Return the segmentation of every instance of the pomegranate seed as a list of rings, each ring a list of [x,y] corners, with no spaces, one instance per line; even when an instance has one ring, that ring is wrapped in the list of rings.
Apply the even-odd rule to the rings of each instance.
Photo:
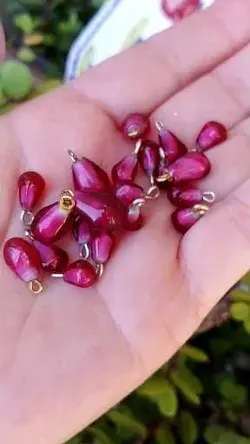
[[[184,208],[191,207],[196,204],[201,203],[203,199],[203,194],[199,189],[193,188],[181,189],[174,187],[169,187],[167,192],[169,200],[172,204],[179,208]]]
[[[202,129],[196,141],[199,151],[203,152],[212,148],[222,143],[227,139],[228,135],[226,127],[220,123],[211,121],[211,122],[206,123]]]
[[[18,181],[19,197],[20,204],[23,209],[27,211],[32,211],[35,206],[42,195],[44,191],[45,187],[45,182],[41,175],[35,172],[24,172],[20,177]]]
[[[175,228],[179,233],[184,234],[205,214],[208,210],[208,209],[209,208],[204,205],[197,205],[192,208],[180,209],[175,210],[172,214],[171,219],[172,217],[172,222]]]
[[[180,21],[184,18],[188,16],[198,9],[201,5],[200,0],[162,0],[162,8],[166,15],[176,22]]]
[[[76,208],[81,215],[90,219],[93,225],[93,229],[98,229],[106,231],[113,231],[121,228],[123,220],[124,215],[124,211],[121,205],[116,197],[110,194],[94,194],[83,192],[79,192],[75,192]]]
[[[115,195],[124,206],[127,207],[135,200],[144,197],[144,192],[143,188],[135,184],[131,183],[132,184],[124,184],[117,187],[116,187],[115,191]]]
[[[128,116],[125,120],[122,125],[122,131],[125,136],[132,140],[137,140],[141,138],[142,137],[144,137],[150,128],[150,121],[148,117],[138,113],[133,113]]]
[[[133,182],[135,179],[137,173],[138,167],[138,161],[136,157],[132,155],[124,157],[119,163],[118,163],[113,167],[112,172],[112,178],[114,183],[121,182],[119,183]]]
[[[210,172],[211,165],[208,159],[204,154],[197,152],[189,152],[177,160],[171,165],[167,169],[168,173],[172,176],[172,180],[173,184],[184,184],[190,181],[194,181],[202,179]]]
[[[66,269],[69,261],[69,257],[66,251],[55,245],[51,246],[46,245],[40,242],[35,240],[34,244],[39,253],[43,269],[48,272],[53,273],[63,273]]]
[[[93,266],[88,262],[84,260],[79,260],[69,265],[63,276],[64,281],[71,284],[81,288],[86,288],[94,284],[97,279],[97,275],[95,270]]]
[[[78,244],[82,244],[80,245],[87,243],[91,240],[92,234],[91,226],[90,225],[89,221],[83,218],[80,218],[74,223],[73,228],[73,233],[74,237]]]
[[[109,192],[111,188],[110,182],[108,176],[105,171],[93,162],[86,158],[82,158],[81,160],[77,160],[73,163],[72,168],[74,184],[75,190],[81,191],[96,192]]]
[[[146,140],[148,141],[143,141],[142,144],[141,149],[138,154],[138,159],[141,166],[148,176],[154,176],[158,170],[161,160],[159,148],[159,145],[152,141]]]
[[[166,158],[165,161],[166,165],[168,165],[172,163],[177,159],[187,153],[187,148],[174,134],[163,127],[163,126],[158,128],[159,132],[159,143],[160,145],[163,149],[165,153]]]
[[[33,221],[31,225],[31,232],[34,238],[39,241],[46,244],[50,244],[61,238],[68,230],[70,228],[72,219],[72,212],[62,208],[59,202],[57,202],[44,208],[38,212]]]
[[[111,235],[107,233],[100,233],[94,237],[91,243],[91,251],[93,260],[98,264],[102,264],[106,263],[109,259],[115,244],[115,238]]]
[[[144,221],[143,217],[141,213],[141,209],[139,207],[135,206],[134,208],[128,208],[127,211],[124,221],[124,229],[127,231],[137,231],[143,227]]]
[[[31,244],[27,241],[21,238],[12,238],[6,242],[4,248],[3,252],[4,258],[6,263],[13,272],[21,279],[26,282],[31,282],[37,279],[40,273],[41,267],[41,263],[40,259],[39,254],[34,245]]]

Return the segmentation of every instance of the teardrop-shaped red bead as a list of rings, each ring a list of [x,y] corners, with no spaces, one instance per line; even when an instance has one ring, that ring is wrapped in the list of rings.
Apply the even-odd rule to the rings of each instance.
[[[67,210],[62,209],[58,201],[55,203],[44,208],[38,212],[33,221],[31,225],[31,232],[34,238],[39,241],[46,244],[50,244],[61,238],[70,228],[72,219],[72,212]]]
[[[109,178],[106,172],[96,164],[90,160],[86,158],[82,158],[81,160],[77,160],[72,166],[73,177],[75,190],[81,191],[94,192],[109,192],[111,188],[111,184],[110,183]]]
[[[152,141],[147,140],[142,142],[141,148],[138,154],[138,159],[141,166],[148,176],[153,176],[157,173],[161,160],[159,148],[158,144]]]
[[[174,205],[179,208],[185,208],[192,207],[193,205],[201,203],[203,199],[203,194],[199,189],[195,188],[190,188],[182,189],[174,187],[169,187],[167,191],[168,198],[170,202]]]
[[[112,172],[112,178],[114,183],[120,183],[133,182],[135,179],[138,169],[138,161],[136,157],[136,156],[131,155],[125,157],[118,163],[113,167]]]
[[[111,194],[104,194],[80,192],[76,191],[75,194],[76,208],[80,215],[87,217],[92,223],[94,229],[99,229],[105,231],[112,231],[119,230],[122,226],[124,215],[124,210],[122,206],[116,197]]]
[[[107,233],[101,233],[96,235],[93,239],[91,243],[91,252],[93,260],[98,264],[104,264],[108,261],[110,257],[115,244],[115,237]]]
[[[27,211],[32,211],[35,206],[42,195],[44,191],[45,187],[45,182],[42,176],[34,171],[29,171],[22,174],[19,179],[18,182],[19,198],[20,204],[23,209]]]
[[[191,14],[198,9],[201,5],[201,1],[199,0],[162,0],[162,8],[166,15],[176,22],[180,21]]]
[[[178,159],[172,164],[167,168],[172,177],[172,183],[175,185],[185,184],[190,181],[200,180],[207,176],[211,169],[211,165],[208,159],[204,154],[197,152],[189,152],[183,156]]]
[[[179,233],[184,234],[203,216],[197,212],[195,212],[193,208],[187,208],[185,209],[178,209],[173,212],[171,218],[172,218],[172,222],[175,228]]]
[[[83,244],[87,243],[91,240],[92,236],[92,230],[90,222],[85,218],[79,218],[74,222],[73,227],[73,233],[74,237],[78,244],[82,245]]]
[[[159,142],[165,153],[166,158],[165,162],[167,166],[168,165],[172,163],[177,159],[187,153],[187,148],[173,133],[168,130],[164,128],[163,129],[159,131]]]
[[[34,241],[34,245],[38,251],[40,256],[42,267],[45,271],[52,273],[63,273],[66,269],[69,261],[69,257],[66,251],[59,247],[55,245],[46,245],[38,241]]]
[[[132,184],[125,184],[118,186],[115,190],[115,194],[117,198],[125,207],[128,207],[134,200],[145,197],[144,196],[144,192],[143,188],[135,184],[131,183]]]
[[[41,262],[39,254],[34,245],[25,240],[21,238],[12,238],[5,243],[3,253],[5,261],[9,268],[21,279],[26,282],[31,282],[39,277],[41,269]]]
[[[79,260],[69,265],[63,276],[64,281],[68,283],[76,286],[82,288],[86,288],[92,285],[96,282],[97,278],[97,275],[95,270],[92,264],[91,264],[85,260]]]
[[[125,136],[132,140],[137,140],[145,136],[149,130],[150,128],[150,121],[148,117],[143,115],[139,113],[133,113],[129,115],[128,115],[126,119],[124,121],[122,125],[122,131]]]
[[[218,122],[212,121],[207,123],[206,123],[202,129],[196,141],[196,143],[199,149],[199,151],[203,152],[212,148],[222,143],[227,139],[228,135],[226,127],[222,124]]]

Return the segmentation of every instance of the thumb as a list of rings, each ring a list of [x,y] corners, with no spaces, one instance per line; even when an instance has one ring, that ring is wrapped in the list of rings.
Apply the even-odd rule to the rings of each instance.
[[[250,268],[250,179],[248,179],[221,203],[215,205],[209,212],[183,239],[180,252],[182,261],[185,265],[185,274],[190,287],[191,294],[195,294],[199,300],[199,305],[201,312],[200,314],[203,318],[213,307],[237,281],[247,273]]]

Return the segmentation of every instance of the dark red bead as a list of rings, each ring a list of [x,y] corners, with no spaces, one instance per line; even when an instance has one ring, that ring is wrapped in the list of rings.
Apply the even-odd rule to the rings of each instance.
[[[105,264],[109,259],[115,244],[115,237],[107,233],[101,233],[96,235],[93,239],[91,243],[91,252],[93,260],[98,264]]]
[[[195,188],[191,188],[181,189],[174,187],[169,187],[167,192],[169,201],[174,205],[179,208],[186,208],[191,207],[196,204],[201,203],[203,200],[203,194],[199,189]]]
[[[26,172],[21,175],[18,181],[19,197],[20,204],[23,209],[27,211],[32,211],[35,206],[42,195],[44,191],[45,187],[45,182],[41,175],[35,172]]]
[[[189,152],[183,156],[178,159],[172,164],[167,168],[168,171],[172,177],[172,183],[175,185],[185,184],[190,181],[200,180],[207,176],[211,169],[211,165],[208,159],[204,154],[197,152]]]
[[[126,207],[128,207],[134,200],[139,199],[144,197],[144,192],[143,188],[135,184],[131,183],[132,184],[124,184],[117,187],[116,186],[115,193],[116,196],[122,204]]]
[[[199,8],[201,4],[200,0],[162,0],[162,8],[166,15],[176,22],[180,21],[191,14]]]
[[[87,243],[91,240],[92,235],[92,231],[91,226],[89,221],[83,218],[79,218],[78,220],[74,222],[73,227],[73,232],[76,242],[81,245]]]
[[[39,254],[34,245],[31,244],[27,241],[21,238],[12,238],[7,241],[4,246],[3,254],[6,263],[13,272],[21,279],[26,282],[31,282],[39,277],[41,269],[41,263]]]
[[[158,171],[161,160],[159,148],[159,145],[152,141],[147,140],[142,142],[142,145],[140,150],[138,154],[138,159],[141,166],[148,176],[154,176],[157,172]]]
[[[31,232],[34,238],[39,241],[46,244],[50,244],[61,238],[70,228],[72,220],[72,212],[62,209],[58,201],[55,203],[44,208],[38,212],[33,221],[31,225]]]
[[[97,275],[95,269],[92,264],[84,260],[79,260],[69,265],[63,276],[64,281],[71,284],[81,288],[86,288],[92,285],[96,282],[97,278]]]
[[[212,148],[222,143],[227,139],[228,135],[226,127],[222,124],[217,122],[212,121],[207,123],[206,123],[204,127],[202,129],[196,141],[197,146],[199,150],[199,151],[203,152]]]
[[[124,215],[124,210],[122,206],[116,197],[111,194],[102,194],[94,193],[94,194],[83,192],[76,192],[75,195],[76,204],[76,208],[80,215],[88,218],[91,222],[94,229],[99,229],[105,231],[113,231],[118,230],[122,227]]]
[[[52,273],[63,273],[66,269],[69,261],[69,257],[66,251],[59,247],[55,245],[46,245],[38,241],[34,241],[34,244],[39,253],[41,261],[42,267],[45,271]]]
[[[77,160],[72,166],[73,177],[75,190],[81,191],[94,192],[110,192],[111,186],[108,176],[105,171],[93,162],[86,158],[82,158],[81,160]]]
[[[118,163],[113,167],[112,172],[112,178],[114,183],[120,183],[133,182],[135,179],[138,169],[138,161],[136,157],[136,156],[131,155],[125,157]]]
[[[159,141],[160,145],[163,149],[166,157],[165,162],[166,166],[172,163],[177,159],[187,153],[187,147],[171,132],[164,128],[162,128],[159,132]]]
[[[150,128],[150,121],[148,117],[138,113],[133,113],[128,116],[124,121],[122,125],[122,131],[125,136],[132,140],[137,140],[145,136]]]
[[[178,209],[173,212],[171,218],[172,218],[172,222],[175,228],[179,233],[184,234],[205,214],[194,210],[194,208],[187,208],[185,209]]]

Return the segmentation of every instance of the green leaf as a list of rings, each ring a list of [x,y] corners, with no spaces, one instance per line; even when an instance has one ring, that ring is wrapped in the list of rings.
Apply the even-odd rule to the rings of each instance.
[[[176,415],[178,408],[178,398],[175,390],[173,387],[165,378],[157,376],[158,377],[153,377],[143,384],[137,391],[138,394],[149,398],[158,405],[160,412],[165,416],[169,417],[173,417]]]
[[[244,302],[248,304],[250,304],[250,293],[243,290],[239,288],[236,288],[230,292],[230,299],[235,302]]]
[[[33,82],[31,73],[28,67],[22,63],[17,61],[12,60],[8,60],[2,64],[0,71],[0,79],[2,86],[4,94],[9,98],[13,100],[20,100],[25,98],[29,93],[31,91]]]
[[[181,437],[184,444],[195,444],[198,439],[198,427],[192,415],[188,411],[184,411],[180,413],[179,422],[179,427],[178,429]]]
[[[204,363],[209,361],[209,358],[207,354],[203,351],[195,347],[189,345],[185,345],[181,348],[180,353],[180,354],[197,362],[204,362]]]
[[[32,33],[34,30],[34,25],[33,20],[31,15],[27,13],[22,13],[14,15],[14,20],[13,20],[16,27],[20,29],[23,33],[28,34]]]
[[[140,421],[135,418],[132,412],[131,412],[127,409],[121,409],[117,408],[117,409],[112,410],[107,413],[107,416],[116,426],[128,429],[136,434],[137,434],[142,437],[145,437],[147,433],[147,429],[146,428]]]
[[[156,432],[155,436],[155,440],[156,444],[175,444],[176,442],[175,438],[170,428],[166,427],[160,427]]]
[[[178,398],[176,393],[173,387],[169,385],[169,387],[168,391],[163,394],[159,395],[154,399],[157,404],[159,409],[162,414],[163,415],[171,418],[175,416],[177,412],[178,408]]]
[[[170,374],[171,379],[176,386],[181,392],[187,400],[196,405],[200,405],[200,395],[203,391],[202,385],[199,379],[190,371],[187,368],[183,367],[179,369],[172,371]]]
[[[96,427],[89,427],[88,430],[96,439],[97,437],[98,443],[105,444],[116,444],[104,431]]]
[[[232,378],[228,378],[221,380],[218,387],[219,391],[219,392],[225,399],[225,400],[229,401],[231,405],[236,406],[244,406],[246,403],[248,394],[247,391],[246,387],[243,386],[239,384]]]
[[[204,433],[204,437],[208,444],[220,444],[220,439],[222,435],[228,432],[228,430],[227,429],[219,425],[211,425],[206,428]]]
[[[241,302],[236,302],[231,305],[231,310],[230,308],[232,318],[237,321],[243,321],[249,318],[250,316],[250,307],[248,304]]]
[[[81,436],[79,435],[77,435],[77,436],[66,442],[65,444],[81,444],[82,442]]]
[[[31,63],[36,59],[36,55],[34,51],[31,49],[25,46],[22,46],[17,52],[17,58],[21,61],[27,63]]]
[[[169,389],[169,384],[167,380],[163,377],[157,376],[153,376],[137,389],[137,393],[144,396],[150,397],[155,397],[162,394],[167,393],[168,393]]]

